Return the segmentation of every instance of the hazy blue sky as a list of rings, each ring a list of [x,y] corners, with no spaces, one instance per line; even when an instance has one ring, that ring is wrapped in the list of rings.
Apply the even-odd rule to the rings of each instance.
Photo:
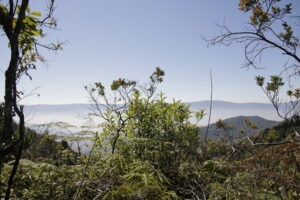
[[[29,104],[37,104],[84,103],[88,102],[88,97],[83,87],[97,81],[102,81],[107,87],[113,79],[121,77],[137,80],[141,82],[145,81],[154,70],[156,66],[160,66],[166,73],[165,80],[159,88],[169,97],[186,101],[209,100],[210,88],[209,69],[213,71],[214,91],[214,99],[238,102],[267,102],[266,98],[261,91],[255,84],[254,76],[258,74],[266,75],[277,74],[282,70],[282,65],[287,61],[286,57],[274,52],[265,55],[263,65],[266,69],[258,70],[241,68],[244,59],[242,45],[237,45],[226,47],[222,46],[208,47],[200,36],[211,38],[220,32],[213,22],[224,23],[234,30],[242,30],[249,17],[238,10],[238,1],[226,0],[92,0],[85,1],[75,0],[57,0],[57,7],[55,15],[58,20],[59,30],[48,32],[49,41],[66,41],[64,50],[55,54],[46,51],[42,53],[48,61],[48,65],[40,65],[38,70],[32,71],[33,81],[25,77],[19,84],[21,88],[28,92],[37,87],[40,97],[33,96],[26,98],[23,102]],[[8,64],[9,53],[6,40],[1,36],[0,41],[1,50],[0,69],[0,77],[1,83],[0,94],[3,99],[4,79],[4,70]],[[44,10],[45,0],[32,0],[30,6],[36,10]],[[294,10],[300,10],[300,1],[294,0]]]

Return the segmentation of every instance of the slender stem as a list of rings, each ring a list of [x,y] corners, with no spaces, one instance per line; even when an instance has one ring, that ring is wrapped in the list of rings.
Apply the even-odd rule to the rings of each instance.
[[[209,116],[208,123],[205,135],[204,144],[206,144],[207,140],[208,133],[210,125],[211,115],[212,110],[212,106],[213,90],[213,85],[212,72],[210,68],[210,72],[211,88],[210,101],[210,105]]]

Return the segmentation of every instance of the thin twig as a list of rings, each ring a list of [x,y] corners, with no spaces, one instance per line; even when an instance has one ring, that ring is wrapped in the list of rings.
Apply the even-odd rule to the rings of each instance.
[[[210,68],[210,72],[211,88],[210,101],[210,105],[209,116],[208,123],[205,136],[204,143],[205,145],[206,143],[206,142],[208,134],[210,124],[211,116],[212,106],[213,90],[213,85],[212,72]]]

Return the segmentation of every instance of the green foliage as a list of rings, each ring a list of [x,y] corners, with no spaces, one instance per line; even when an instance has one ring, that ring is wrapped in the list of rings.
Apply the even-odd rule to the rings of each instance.
[[[263,193],[268,194],[270,199],[273,196],[274,199],[297,199],[300,197],[299,188],[300,175],[298,170],[295,169],[299,166],[299,161],[297,158],[300,154],[299,144],[295,143],[288,143],[272,147],[268,147],[259,152],[253,157],[249,159],[244,161],[236,167],[244,168],[244,170],[250,173],[247,183],[248,187],[256,188]]]
[[[240,199],[250,200],[255,199],[284,199],[295,200],[300,198],[299,187],[300,178],[299,169],[300,144],[297,134],[300,130],[300,119],[295,117],[270,129],[258,132],[257,125],[248,119],[244,121],[246,127],[257,133],[246,138],[230,138],[218,140],[207,139],[205,146],[200,136],[200,128],[190,120],[193,116],[199,121],[204,115],[204,111],[192,112],[188,106],[179,101],[166,102],[166,97],[161,93],[153,98],[156,84],[162,80],[163,72],[157,69],[151,76],[149,86],[141,89],[136,82],[124,79],[119,79],[113,82],[111,90],[121,97],[126,94],[122,100],[123,104],[108,104],[101,116],[106,120],[101,125],[102,131],[99,133],[92,130],[87,126],[83,126],[81,131],[77,132],[77,128],[67,123],[60,122],[47,124],[47,128],[59,127],[72,135],[74,140],[89,139],[94,136],[92,149],[89,155],[73,152],[66,141],[57,142],[58,136],[46,134],[40,136],[28,128],[26,139],[23,158],[20,162],[20,166],[16,175],[11,198],[22,199],[96,199],[118,200],[145,199],[221,199],[227,200]],[[4,195],[5,184],[8,180],[14,161],[9,161],[4,167],[0,184],[0,196]],[[104,87],[101,83],[96,83],[91,92],[104,98],[107,94]],[[272,77],[269,89],[273,92],[280,88],[281,78]],[[231,131],[234,127],[224,120],[219,120],[216,124],[217,128]],[[260,78],[261,87],[265,85],[264,80]]]
[[[111,85],[111,90],[113,90],[114,91],[119,89],[120,87],[127,88],[131,86],[137,85],[136,84],[136,82],[135,81],[131,81],[119,78],[118,80],[113,81],[113,83]]]
[[[279,3],[281,0],[272,1],[266,0],[240,0],[239,6],[241,11],[248,12],[252,12],[250,16],[250,21],[252,25],[257,27],[260,29],[265,30],[269,28],[275,20],[282,19],[288,15],[292,13],[292,5],[291,3],[283,5]],[[296,47],[299,42],[295,36],[291,26],[284,20],[282,20],[282,32],[279,33],[278,36],[284,43],[290,47]]]
[[[266,142],[268,143],[273,142],[279,142],[285,140],[290,140],[297,136],[297,132],[298,134],[300,130],[300,120],[299,116],[296,116],[286,121],[284,121],[282,122],[270,129],[266,129],[259,134],[255,139],[256,141],[261,143]]]
[[[162,83],[165,72],[158,67],[150,76],[147,84],[141,86],[135,81],[120,78],[112,82],[111,87],[112,99],[100,81],[86,89],[95,105],[95,115],[103,118],[105,122],[101,124],[101,134],[85,128],[79,135],[74,133],[72,138],[77,141],[95,136],[93,140],[94,144],[89,155],[82,155],[78,147],[78,153],[71,150],[66,141],[57,142],[58,137],[49,134],[39,135],[27,128],[24,146],[24,153],[16,175],[11,197],[13,199],[116,199],[229,199],[288,199],[292,200],[300,198],[300,176],[299,172],[300,158],[298,104],[300,100],[300,89],[292,89],[287,91],[291,107],[283,118],[290,120],[278,126],[253,135],[247,139],[239,138],[235,140],[228,134],[234,127],[220,119],[215,126],[226,131],[227,140],[214,140],[208,139],[204,146],[200,137],[200,128],[190,120],[194,116],[198,122],[205,114],[203,110],[192,112],[188,106],[179,101],[166,102],[166,98],[162,93],[155,97],[157,84]],[[250,13],[250,23],[255,32],[229,32],[212,43],[237,41],[246,43],[246,59],[251,66],[263,50],[276,47],[299,62],[296,52],[300,41],[295,37],[293,29],[283,18],[292,12],[291,4],[282,5],[280,0],[240,0],[240,10]],[[41,46],[51,50],[61,49],[61,44],[42,45],[38,41],[45,36],[43,26],[56,28],[56,20],[50,16],[45,22],[42,18],[42,13],[27,8],[20,34],[18,34],[17,43],[21,54],[17,69],[17,77],[27,73],[31,69],[35,69],[37,61],[45,62],[44,58],[38,54],[37,47]],[[265,78],[259,75],[256,79],[257,85],[261,87],[273,104],[279,114],[279,92],[284,83],[280,76],[272,76],[269,82],[265,83]],[[14,160],[6,163],[0,176],[0,199],[3,195],[14,163]],[[48,125],[52,127],[58,127],[72,133],[73,126],[62,122]],[[6,6],[0,4],[1,28],[8,30],[2,20],[9,11]],[[277,21],[281,22],[281,33],[276,33],[271,27]],[[3,105],[0,104],[0,132],[2,135],[3,123]],[[257,126],[249,120],[245,120],[245,125],[252,130],[257,130]],[[273,34],[276,42],[268,40],[266,32]],[[12,17],[12,28],[16,28],[17,18]],[[20,6],[16,6],[16,14],[20,13]],[[9,156],[6,160],[13,160]],[[22,95],[21,91],[16,95]]]
[[[121,176],[122,184],[114,189],[110,192],[105,195],[103,199],[177,199],[177,196],[175,192],[167,190],[167,186],[170,184],[167,178],[162,172],[156,169],[147,161],[142,161],[136,160],[128,166],[127,170],[128,170],[126,174]]]
[[[258,128],[256,124],[252,122],[248,119],[244,119],[246,120],[244,121],[246,126],[252,129],[257,129]]]
[[[68,199],[68,197],[74,189],[71,188],[75,186],[75,184],[71,179],[76,179],[76,174],[80,174],[80,168],[71,167],[67,166],[57,167],[51,164],[41,162],[35,163],[31,161],[22,159],[20,162],[18,173],[15,178],[15,185],[12,194],[11,198],[32,199],[53,199],[51,198],[60,199]],[[4,177],[8,177],[13,163],[7,163],[4,168]]]
[[[71,149],[66,141],[56,142],[57,136],[53,135],[43,134],[45,135],[40,135],[29,129],[27,129],[26,141],[25,142],[23,154],[23,158],[29,159],[29,160],[37,162],[45,162],[50,163],[56,165],[60,165],[64,163],[67,164],[75,164],[77,161],[79,155],[73,151]]]
[[[32,69],[36,69],[36,61],[45,62],[45,59],[39,53],[38,48],[45,48],[49,50],[57,51],[62,49],[62,43],[57,43],[43,44],[40,42],[45,36],[44,32],[46,28],[55,29],[57,26],[56,19],[52,15],[53,11],[53,7],[54,1],[49,2],[50,7],[47,14],[46,12],[44,17],[41,12],[37,11],[31,11],[30,7],[25,8],[25,14],[24,18],[21,23],[20,33],[17,36],[17,41],[16,41],[12,35],[17,27],[17,23],[19,19],[22,7],[18,4],[14,6],[14,12],[10,14],[9,6],[2,4],[0,4],[1,11],[3,16],[2,21],[0,25],[3,31],[4,31],[10,42],[8,46],[11,47],[12,43],[17,42],[19,50],[21,54],[19,60],[17,71],[17,77],[19,77],[25,73],[31,80],[31,75],[27,72]],[[11,15],[12,19],[5,17],[5,16]]]
[[[155,83],[162,81],[162,77],[165,73],[160,69],[156,67],[156,71],[150,76],[150,83],[148,88],[140,89],[137,86],[135,81],[130,81],[123,79],[118,79],[112,83],[111,89],[120,93],[122,97],[127,97],[122,100],[126,103],[124,106],[117,105],[113,107],[109,105],[107,110],[102,115],[106,122],[102,124],[103,131],[99,139],[101,140],[99,149],[105,144],[109,143],[113,152],[119,152],[125,155],[131,156],[138,159],[150,161],[154,166],[165,172],[169,173],[174,166],[182,159],[186,159],[190,157],[196,156],[199,149],[200,131],[198,127],[190,122],[190,118],[194,115],[198,121],[204,116],[204,111],[195,112],[191,112],[188,106],[179,101],[173,101],[173,103],[167,103],[166,98],[162,93],[155,99],[150,99],[155,90]],[[103,85],[98,83],[96,85],[97,89],[91,91],[100,93],[105,94]],[[151,92],[144,96],[142,96],[142,91]],[[130,92],[127,91],[128,87],[130,87]]]
[[[181,158],[195,155],[199,147],[200,134],[197,130],[197,127],[189,122],[189,119],[193,112],[189,111],[189,107],[182,103],[174,101],[173,103],[169,104],[165,102],[165,98],[161,93],[159,99],[151,101],[146,105],[146,100],[138,97],[134,98],[128,109],[127,114],[133,116],[142,111],[140,110],[146,110],[135,117],[130,119],[124,129],[126,130],[125,134],[132,142],[132,139],[147,139],[141,142],[134,144],[129,144],[127,149],[131,152],[135,152],[135,156],[136,156],[142,159],[155,161],[160,168],[164,168],[173,165],[177,160]],[[126,136],[125,141],[126,143]]]
[[[278,116],[286,120],[289,118],[291,118],[299,115],[300,109],[299,105],[300,99],[300,89],[298,88],[291,90],[286,91],[286,93],[290,101],[286,103],[286,105],[281,107],[281,102],[279,96],[280,90],[284,84],[283,79],[279,76],[272,75],[270,78],[270,82],[264,83],[265,78],[261,76],[257,76],[256,78],[256,82],[257,84],[263,91],[273,105],[277,112]]]
[[[264,84],[264,80],[266,79],[262,76],[257,76],[256,78],[256,82],[258,86],[262,87]]]

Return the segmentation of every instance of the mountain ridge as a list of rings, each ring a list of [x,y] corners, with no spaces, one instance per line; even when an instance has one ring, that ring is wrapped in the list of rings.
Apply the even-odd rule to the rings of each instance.
[[[235,117],[224,119],[223,121],[227,124],[231,126],[233,126],[233,128],[229,130],[229,135],[234,138],[236,138],[242,136],[244,137],[252,134],[258,131],[261,131],[267,128],[271,128],[280,123],[279,121],[268,120],[263,118],[259,116],[241,116],[243,115]],[[216,123],[213,123],[209,125],[208,133],[208,137],[213,139],[217,139],[221,136],[227,134],[225,130],[218,129],[216,126]],[[245,120],[249,120],[250,122],[255,124],[257,127],[256,129],[252,129],[248,127],[245,123]],[[207,125],[206,127],[202,127],[202,135],[206,134]],[[244,131],[244,133],[240,133],[240,129]]]
[[[63,121],[78,125],[84,121],[76,116],[87,116],[92,110],[93,104],[83,103],[75,103],[73,104],[47,104],[25,105],[25,115],[32,119],[30,123],[44,123],[56,121]],[[259,116],[269,120],[273,120],[277,121],[281,120],[277,115],[275,110],[272,104],[268,103],[237,103],[226,101],[214,100],[212,103],[212,110],[211,121],[212,123],[220,119],[225,119],[242,115],[247,116]],[[189,105],[192,111],[197,111],[203,109],[208,113],[210,106],[210,101],[206,100],[205,101],[187,102],[183,102],[187,105]],[[208,120],[208,114],[201,121],[201,126],[207,125]]]
[[[26,106],[57,106],[74,105],[93,105],[90,103],[70,103],[54,104],[44,103],[46,104],[23,104]],[[271,103],[257,102],[237,102],[221,100],[214,100],[211,102],[216,103],[221,103],[238,104],[265,104],[272,105]],[[199,101],[181,101],[186,104],[205,103],[210,103],[210,100],[201,100]]]

